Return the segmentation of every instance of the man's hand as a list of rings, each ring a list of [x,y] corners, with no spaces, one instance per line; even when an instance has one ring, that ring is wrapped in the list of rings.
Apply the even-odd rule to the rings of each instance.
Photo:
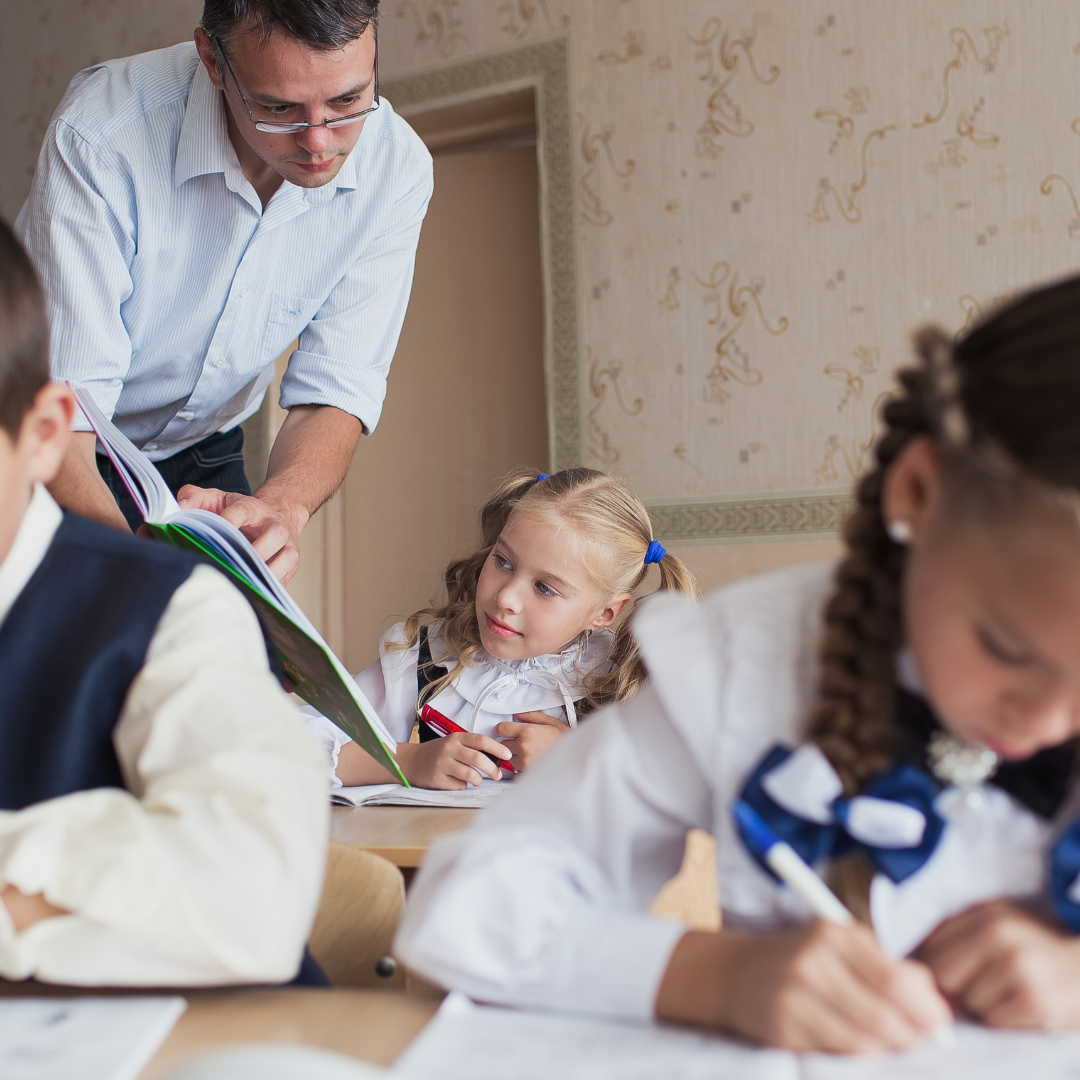
[[[993,901],[969,909],[941,924],[922,945],[917,954],[930,967],[944,993],[955,1006],[990,1026],[1001,1028],[1058,1029],[1080,1027],[1080,940],[1009,901]]]
[[[455,733],[423,743],[405,743],[398,746],[398,763],[410,783],[420,787],[447,790],[462,790],[471,785],[479,786],[485,777],[496,780],[500,779],[501,773],[499,767],[487,757],[489,753],[503,759],[509,758],[509,752],[497,741],[487,736],[471,732]]]
[[[245,536],[281,583],[285,586],[296,573],[299,563],[299,537],[309,518],[306,508],[275,505],[257,496],[248,496],[185,484],[178,493],[178,501],[182,508],[204,509],[220,515],[237,527]]]
[[[716,1026],[768,1045],[804,1052],[867,1053],[909,1048],[952,1020],[951,1010],[935,986],[930,971],[921,963],[891,960],[883,954],[869,929],[860,925],[844,927],[819,922],[798,929],[758,934],[689,931],[678,943],[663,978],[655,1007],[659,1018]]]
[[[496,726],[495,733],[506,741],[502,744],[512,753],[511,762],[518,771],[524,771],[531,766],[541,757],[564,735],[570,730],[567,724],[560,719],[538,711],[515,714],[516,722],[501,722]]]
[[[50,904],[42,894],[27,895],[13,885],[7,885],[0,893],[0,899],[6,907],[17,933],[44,919],[65,915],[70,912]]]

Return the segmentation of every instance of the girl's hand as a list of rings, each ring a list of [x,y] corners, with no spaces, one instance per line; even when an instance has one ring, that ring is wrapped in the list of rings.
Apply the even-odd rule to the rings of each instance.
[[[538,711],[515,714],[516,722],[501,722],[495,729],[497,735],[506,739],[503,745],[512,752],[511,762],[518,771],[523,771],[533,764],[570,730],[567,724],[560,719]]]
[[[1080,1027],[1080,940],[1008,901],[995,901],[976,906],[942,923],[919,948],[919,956],[928,964],[945,994],[955,1006],[990,1026],[1002,1028],[1058,1029]]]
[[[410,783],[420,787],[447,790],[462,790],[470,785],[479,786],[485,777],[497,780],[502,776],[499,767],[484,754],[490,753],[501,759],[507,759],[511,754],[496,740],[476,732],[456,733],[418,744],[398,744],[398,762]]]
[[[656,1011],[660,1018],[716,1026],[765,1044],[802,1052],[866,1053],[908,1048],[952,1020],[951,1010],[938,991],[930,971],[920,963],[887,959],[869,930],[862,925],[846,927],[820,922],[794,930],[762,934],[687,932],[676,947],[658,993]]]

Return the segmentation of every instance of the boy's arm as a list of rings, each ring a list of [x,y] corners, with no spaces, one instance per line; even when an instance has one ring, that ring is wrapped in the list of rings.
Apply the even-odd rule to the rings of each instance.
[[[100,789],[77,793],[0,816],[0,888],[10,886],[72,914],[40,919],[19,934],[7,905],[0,905],[0,975],[83,985],[180,985],[285,981],[295,974],[321,891],[328,827],[327,785],[322,757],[269,672],[263,640],[253,613],[241,595],[214,570],[199,566],[175,594],[159,624],[142,669],[131,687],[113,738],[128,789]]]

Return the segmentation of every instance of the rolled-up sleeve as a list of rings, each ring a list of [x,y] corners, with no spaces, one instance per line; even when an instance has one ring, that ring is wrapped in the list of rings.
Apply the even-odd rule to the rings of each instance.
[[[646,909],[665,881],[679,869],[687,829],[712,823],[712,792],[692,752],[666,717],[655,693],[648,688],[630,702],[604,710],[563,741],[470,828],[441,839],[432,846],[413,888],[395,947],[406,964],[433,980],[487,1002],[640,1019],[653,1017],[656,995],[672,951],[686,927],[650,916]]]
[[[8,978],[29,977],[68,984],[191,985],[285,981],[295,975],[321,892],[328,828],[325,769],[322,755],[270,673],[257,620],[243,597],[214,570],[199,566],[175,594],[158,625],[143,667],[130,689],[113,738],[128,790],[96,788],[0,815],[0,882],[45,899],[72,914],[43,920],[17,935],[0,903],[0,974]]]
[[[281,383],[280,406],[285,409],[300,405],[332,405],[354,415],[362,422],[365,434],[370,434],[378,423],[386,391],[386,380],[405,316],[412,285],[416,250],[421,227],[434,186],[430,157],[426,155],[409,185],[387,210],[384,229],[362,250],[302,333]]]

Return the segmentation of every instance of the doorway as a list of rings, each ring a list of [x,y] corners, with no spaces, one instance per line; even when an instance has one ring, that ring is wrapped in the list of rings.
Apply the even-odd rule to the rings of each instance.
[[[477,539],[478,511],[500,476],[519,464],[546,471],[549,443],[544,372],[544,312],[534,91],[527,88],[408,117],[434,155],[435,189],[419,242],[411,300],[390,375],[385,409],[375,435],[362,438],[342,491],[344,663],[354,672],[376,659],[378,637],[395,620],[439,599],[442,573],[452,556],[471,550]]]

